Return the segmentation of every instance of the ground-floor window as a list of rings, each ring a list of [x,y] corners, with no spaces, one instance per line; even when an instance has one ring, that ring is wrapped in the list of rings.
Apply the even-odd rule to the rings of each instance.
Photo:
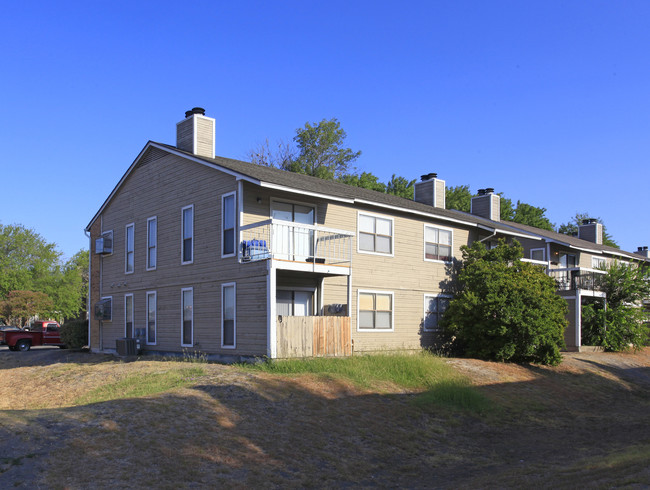
[[[439,322],[449,305],[450,297],[442,295],[424,295],[424,331],[435,331],[439,330]]]
[[[182,326],[181,324],[182,331],[182,339],[181,346],[193,346],[193,288],[183,288],[181,291]]]
[[[234,348],[236,345],[236,283],[229,283],[222,285],[222,347]]]
[[[393,292],[364,291],[358,291],[358,330],[393,330]]]
[[[157,313],[156,306],[157,298],[157,294],[154,290],[153,292],[147,292],[146,300],[147,316],[147,344],[152,345],[156,344],[156,319]]]

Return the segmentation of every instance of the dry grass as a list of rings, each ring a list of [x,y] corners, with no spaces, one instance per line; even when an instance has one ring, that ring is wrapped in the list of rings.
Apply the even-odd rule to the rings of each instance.
[[[318,373],[285,375],[214,364],[193,364],[147,359],[125,363],[111,357],[34,349],[26,354],[0,350],[0,436],[4,442],[0,454],[0,488],[97,488],[142,487],[169,488],[200,487],[290,487],[387,486],[456,488],[551,487],[601,487],[650,485],[648,462],[650,458],[650,349],[636,354],[570,354],[559,368],[511,365],[459,359],[448,360],[456,378],[472,380],[466,392],[489,398],[497,409],[479,414],[458,409],[457,400],[450,405],[417,396],[424,388],[405,388],[385,381],[360,384],[343,376],[323,376]],[[148,386],[143,394],[132,391],[136,385]]]

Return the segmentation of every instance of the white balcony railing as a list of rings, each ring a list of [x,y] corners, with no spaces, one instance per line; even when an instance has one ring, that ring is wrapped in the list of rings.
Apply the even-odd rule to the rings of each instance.
[[[270,219],[240,227],[240,233],[239,258],[240,262],[251,262],[270,258],[288,261],[343,266],[349,267],[351,261],[353,232],[338,230],[312,225]]]

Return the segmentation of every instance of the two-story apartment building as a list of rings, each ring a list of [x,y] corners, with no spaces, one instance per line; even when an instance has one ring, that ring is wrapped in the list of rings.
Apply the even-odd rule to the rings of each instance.
[[[393,349],[417,349],[433,344],[438,321],[449,302],[451,274],[462,245],[504,237],[521,240],[532,258],[553,268],[555,253],[564,248],[580,251],[575,260],[590,261],[582,256],[585,241],[566,237],[564,242],[513,223],[501,222],[493,207],[498,195],[487,191],[473,199],[472,214],[445,209],[445,181],[430,173],[417,183],[414,201],[365,189],[215,156],[215,121],[196,107],[177,125],[177,146],[149,141],[86,228],[91,241],[90,304],[96,307],[90,321],[90,346],[93,351],[113,351],[119,338],[138,337],[145,350],[164,353],[197,350],[218,357],[345,355],[353,352]],[[558,257],[557,263],[570,270],[580,263]],[[613,252],[596,247],[595,255],[610,257]]]

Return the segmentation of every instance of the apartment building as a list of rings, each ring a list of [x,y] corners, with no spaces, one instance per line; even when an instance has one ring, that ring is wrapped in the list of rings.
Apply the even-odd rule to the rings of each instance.
[[[544,264],[550,272],[566,268],[568,282],[594,266],[596,258],[607,260],[631,255],[579,238],[566,237],[499,220],[497,195],[489,188],[473,199],[471,214],[445,209],[445,182],[432,172],[417,183],[413,200],[216,156],[215,121],[195,107],[177,125],[176,146],[148,141],[86,228],[91,241],[90,304],[95,308],[89,324],[91,350],[111,353],[120,338],[137,338],[145,351],[163,353],[200,351],[216,358],[237,359],[259,356],[280,357],[339,355],[380,350],[419,349],[434,344],[438,323],[450,299],[453,266],[461,257],[460,247],[478,240],[488,243],[501,237],[522,241],[531,260]],[[572,333],[568,332],[569,347],[579,348],[579,320]]]

